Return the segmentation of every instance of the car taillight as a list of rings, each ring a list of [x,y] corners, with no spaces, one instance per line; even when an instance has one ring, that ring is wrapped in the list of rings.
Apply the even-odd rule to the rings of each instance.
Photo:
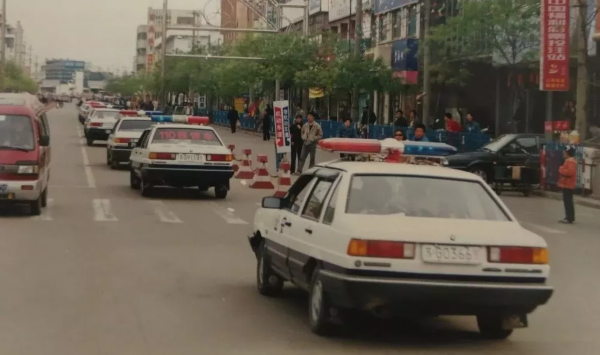
[[[548,264],[548,252],[546,248],[518,247],[488,247],[488,261],[492,263],[526,264]]]
[[[158,160],[175,160],[176,158],[176,154],[170,153],[157,153],[153,152],[149,154],[149,159]]]
[[[131,139],[129,138],[115,138],[114,142],[117,143],[127,143],[131,142]]]
[[[392,241],[368,240],[352,239],[348,245],[347,254],[351,256],[358,256],[380,258],[394,258],[413,259],[415,256],[415,243],[407,243]]]
[[[102,123],[92,122],[90,124],[91,127],[101,127],[102,125]]]
[[[233,156],[229,154],[227,155],[218,155],[212,154],[214,155],[207,155],[206,157],[207,161],[226,161],[228,162],[233,160]]]

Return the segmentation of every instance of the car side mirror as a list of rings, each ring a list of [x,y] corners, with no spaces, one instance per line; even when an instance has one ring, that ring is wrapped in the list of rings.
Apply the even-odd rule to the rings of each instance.
[[[283,204],[283,200],[281,198],[277,197],[273,197],[269,196],[270,197],[264,197],[262,201],[262,208],[275,209],[281,209],[281,208]]]
[[[42,135],[39,140],[39,142],[40,146],[45,147],[49,146],[50,142],[50,137],[47,135]]]

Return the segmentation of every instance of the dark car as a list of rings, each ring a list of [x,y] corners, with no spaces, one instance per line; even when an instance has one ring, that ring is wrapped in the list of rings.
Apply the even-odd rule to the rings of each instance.
[[[449,167],[471,172],[480,176],[485,180],[490,183],[494,181],[495,167],[502,166],[510,166],[517,165],[530,167],[532,169],[539,171],[540,167],[540,153],[545,143],[545,137],[540,134],[506,134],[495,139],[476,151],[455,154],[447,157]]]

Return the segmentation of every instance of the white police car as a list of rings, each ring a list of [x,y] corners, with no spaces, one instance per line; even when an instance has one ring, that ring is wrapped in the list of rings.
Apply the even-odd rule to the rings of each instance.
[[[106,163],[113,169],[117,168],[123,163],[129,163],[131,151],[136,144],[144,130],[152,126],[155,123],[151,121],[150,116],[162,114],[162,112],[156,111],[147,111],[122,110],[119,112],[121,117],[116,123],[113,130],[109,136],[107,142]]]
[[[155,186],[188,187],[197,187],[203,191],[214,186],[216,198],[226,198],[230,186],[229,181],[234,173],[232,164],[233,156],[214,129],[204,125],[209,123],[208,117],[168,116],[151,116],[152,121],[159,123],[144,131],[131,154],[130,186],[134,189],[140,189],[143,196],[148,196]]]
[[[91,111],[84,124],[84,133],[86,140],[88,146],[92,146],[95,140],[106,141],[113,129],[116,123],[121,116],[119,110],[108,108],[96,108]]]
[[[426,315],[476,315],[481,335],[492,338],[507,338],[513,329],[527,326],[527,315],[549,300],[554,289],[546,284],[549,274],[547,244],[541,237],[523,228],[491,188],[477,175],[438,166],[425,166],[379,162],[352,162],[338,161],[315,166],[298,179],[284,198],[266,197],[255,215],[253,232],[249,237],[251,246],[257,257],[257,283],[259,292],[264,295],[275,295],[281,292],[286,280],[309,292],[309,324],[314,333],[323,334],[328,330],[332,319],[345,316],[348,310],[361,310],[384,314],[392,313]],[[410,150],[412,156],[431,157],[448,154],[452,150],[444,144],[369,140],[327,139],[320,142],[320,148],[350,154],[383,152],[381,160],[398,161],[406,159],[400,152]]]

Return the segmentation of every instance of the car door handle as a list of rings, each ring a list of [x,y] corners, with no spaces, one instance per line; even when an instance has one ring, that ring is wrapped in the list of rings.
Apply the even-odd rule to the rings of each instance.
[[[312,229],[306,228],[305,231],[306,233],[311,234],[313,233]]]

